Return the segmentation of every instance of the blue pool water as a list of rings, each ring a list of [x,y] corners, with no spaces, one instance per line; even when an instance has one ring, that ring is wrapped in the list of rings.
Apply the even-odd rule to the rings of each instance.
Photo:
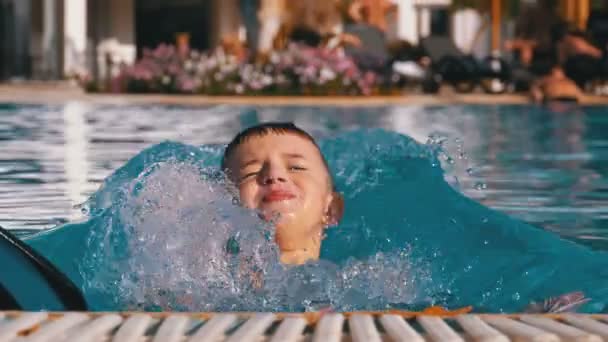
[[[431,107],[402,106],[370,107],[236,107],[98,106],[73,102],[63,106],[49,107],[6,104],[0,107],[0,225],[21,229],[25,240],[55,262],[77,282],[94,309],[253,310],[309,310],[330,305],[339,310],[400,308],[417,309],[434,303],[452,308],[472,304],[477,311],[515,311],[536,300],[580,289],[593,299],[583,310],[603,311],[608,300],[608,229],[604,221],[608,208],[604,206],[608,141],[603,107],[467,106]],[[346,217],[339,226],[328,230],[322,249],[322,261],[289,269],[277,263],[271,228],[246,211],[236,207],[216,171],[224,143],[244,127],[269,120],[291,120],[317,137],[346,200]],[[251,287],[251,273],[262,272],[264,280],[262,287]],[[31,236],[31,229],[48,228],[68,221],[73,223]],[[238,239],[239,253],[226,247]]]

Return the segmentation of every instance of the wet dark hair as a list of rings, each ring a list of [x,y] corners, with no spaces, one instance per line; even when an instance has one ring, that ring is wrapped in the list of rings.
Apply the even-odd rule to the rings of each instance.
[[[334,184],[332,175],[330,171],[329,166],[318,145],[311,135],[294,124],[290,122],[268,122],[250,127],[237,134],[227,146],[222,157],[221,166],[222,171],[228,172],[228,161],[238,146],[245,142],[252,137],[263,137],[271,134],[280,135],[284,135],[289,134],[296,135],[309,141],[315,146],[322,160],[327,173],[330,187],[334,190]]]

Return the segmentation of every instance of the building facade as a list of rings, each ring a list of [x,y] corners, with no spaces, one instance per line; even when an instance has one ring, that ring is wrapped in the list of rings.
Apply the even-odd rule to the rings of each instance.
[[[234,36],[244,39],[247,35],[243,24],[241,6],[248,1],[258,1],[261,7],[270,6],[279,0],[0,0],[0,79],[58,79],[85,74],[104,79],[112,72],[107,65],[132,64],[145,47],[153,48],[161,43],[174,43],[179,33],[188,33],[190,47],[203,50],[216,46],[223,37]],[[473,49],[470,45],[471,37],[483,22],[483,16],[473,9],[454,13],[447,11],[453,0],[392,0],[397,6],[397,12],[389,18],[389,28],[387,33],[389,40],[402,39],[415,43],[422,37],[432,34],[446,34],[451,36],[460,48],[482,56],[489,54],[489,34],[484,34]]]

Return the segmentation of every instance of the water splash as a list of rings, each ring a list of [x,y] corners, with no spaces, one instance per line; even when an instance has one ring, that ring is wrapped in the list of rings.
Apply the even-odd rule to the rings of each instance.
[[[425,144],[438,158],[441,163],[441,167],[445,173],[445,181],[458,191],[463,191],[468,190],[467,186],[475,190],[479,191],[487,189],[487,185],[484,181],[479,179],[478,167],[472,165],[464,146],[464,140],[459,137],[452,139],[445,133],[437,132],[430,134]],[[465,183],[465,187],[461,186]]]
[[[422,145],[405,136],[380,130],[351,132],[319,142],[335,176],[335,184],[346,198],[346,215],[340,226],[327,230],[319,261],[296,267],[287,267],[279,263],[272,228],[255,214],[236,206],[234,192],[216,170],[223,148],[219,146],[197,147],[174,143],[160,144],[142,152],[113,174],[87,203],[89,222],[61,227],[27,240],[62,268],[80,285],[92,307],[99,310],[143,309],[148,310],[232,311],[237,310],[314,310],[328,306],[341,310],[402,308],[413,309],[435,304],[451,307],[474,305],[477,311],[507,311],[520,309],[532,301],[580,289],[594,299],[587,310],[598,311],[604,308],[608,294],[600,280],[608,277],[605,256],[488,209],[454,191],[445,181],[439,146],[445,146],[447,139],[434,136],[432,145]],[[568,275],[558,269],[569,269]]]
[[[237,206],[236,191],[214,168],[205,167],[206,161],[171,157],[149,163],[132,179],[110,179],[88,204],[98,216],[86,240],[86,250],[79,266],[84,292],[100,299],[95,304],[96,309],[179,310],[200,311],[271,310],[313,310],[329,306],[339,309],[390,307],[434,300],[418,284],[431,279],[421,262],[417,268],[405,248],[397,252],[378,253],[364,260],[350,258],[342,266],[325,260],[298,267],[287,267],[279,263],[272,227],[255,213]],[[172,145],[176,152],[189,147]],[[98,199],[114,198],[112,204]],[[103,203],[101,211],[94,203]],[[153,156],[154,149],[145,153]],[[192,157],[193,152],[184,154]]]

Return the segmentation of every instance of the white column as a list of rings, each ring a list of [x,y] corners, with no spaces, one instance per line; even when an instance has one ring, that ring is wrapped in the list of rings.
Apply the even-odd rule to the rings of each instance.
[[[64,75],[69,76],[85,72],[86,70],[86,57],[87,35],[87,0],[64,0]]]
[[[86,112],[90,109],[88,105],[80,102],[68,102],[63,109],[63,116],[65,127],[64,167],[65,175],[65,192],[73,207],[83,203],[91,189],[87,181],[89,172],[88,155],[88,128],[86,120]],[[82,215],[78,212],[72,211],[70,217],[71,220],[79,219]]]
[[[419,16],[418,20],[419,24],[419,37],[422,38],[426,37],[430,35],[431,23],[431,11],[429,7],[422,7],[418,12]]]
[[[416,13],[416,9],[414,5],[414,0],[398,0],[394,2],[396,2],[398,6],[397,21],[397,37],[404,40],[408,41],[414,44],[418,44],[418,35],[416,23],[417,23]]]
[[[467,9],[459,10],[453,14],[452,21],[452,37],[457,47],[464,51],[471,52],[469,51],[472,47],[471,44],[477,32],[482,24],[482,18],[479,13],[479,12],[474,9],[469,8]]]

